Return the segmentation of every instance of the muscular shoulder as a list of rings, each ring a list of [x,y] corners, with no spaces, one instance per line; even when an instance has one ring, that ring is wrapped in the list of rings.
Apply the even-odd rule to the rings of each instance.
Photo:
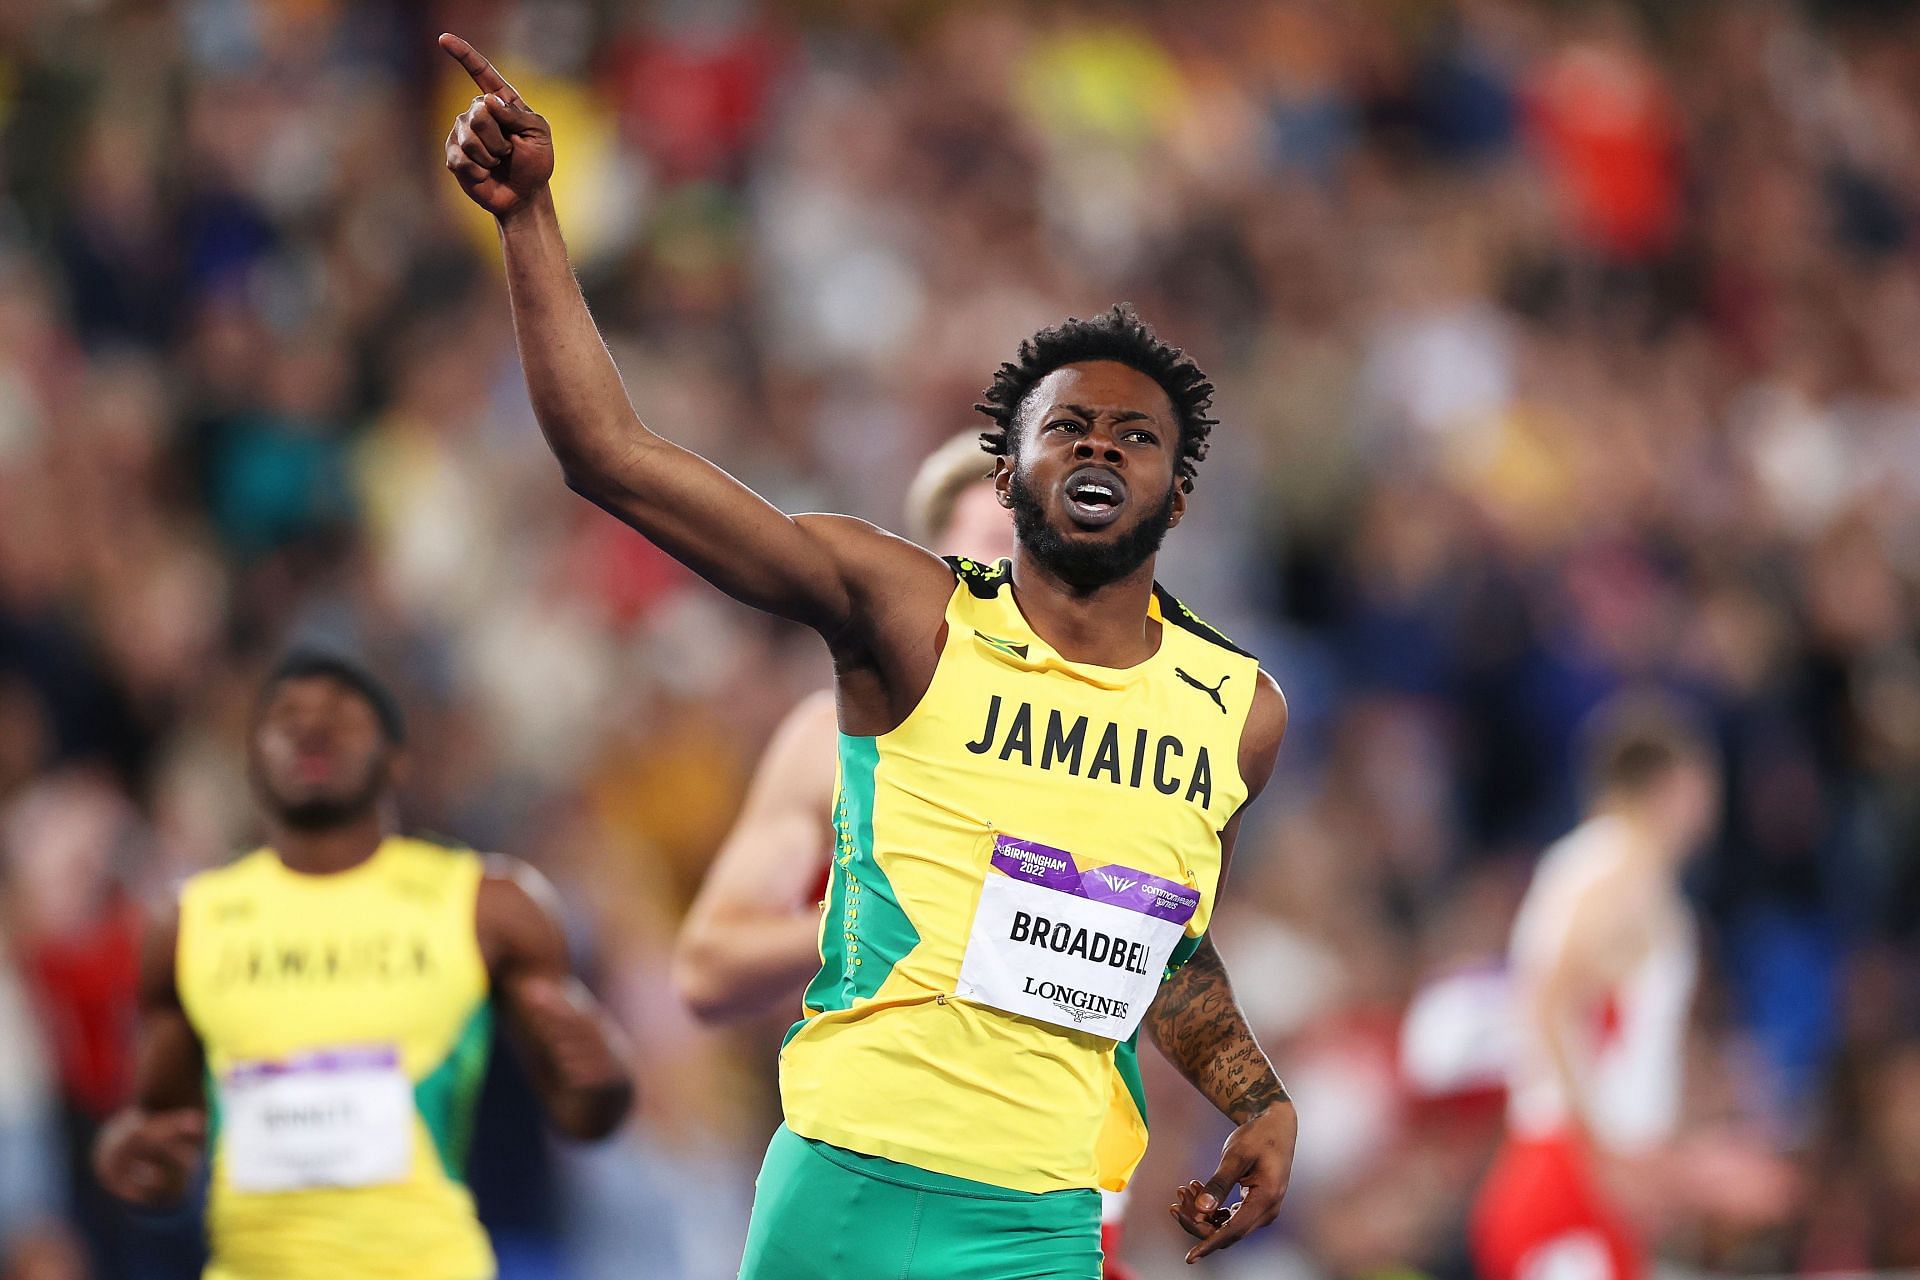
[[[813,513],[794,516],[794,520],[832,556],[857,599],[868,605],[935,602],[942,610],[953,585],[953,573],[941,559],[919,545],[884,530],[867,521],[843,515]]]
[[[824,633],[836,665],[841,713],[852,732],[881,733],[897,725],[918,701],[930,683],[937,661],[947,605],[954,593],[955,575],[946,563],[914,543],[883,532],[865,522],[841,516],[809,515],[795,517],[834,559],[853,604],[847,626],[837,633]]]
[[[1242,776],[1247,785],[1250,799],[1262,790],[1273,773],[1288,722],[1288,706],[1284,695],[1275,679],[1263,669],[1256,669],[1254,697],[1241,738],[1240,763]]]
[[[560,901],[550,882],[531,866],[517,858],[496,854],[486,856],[476,902],[476,933],[488,970],[497,971],[504,965],[520,961],[549,961],[565,955],[565,938]]]

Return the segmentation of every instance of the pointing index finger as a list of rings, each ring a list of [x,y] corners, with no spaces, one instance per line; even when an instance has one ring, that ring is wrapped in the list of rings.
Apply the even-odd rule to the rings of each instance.
[[[497,94],[513,106],[528,110],[527,105],[517,92],[494,67],[492,63],[466,40],[450,32],[439,36],[438,45],[460,64],[484,94]]]

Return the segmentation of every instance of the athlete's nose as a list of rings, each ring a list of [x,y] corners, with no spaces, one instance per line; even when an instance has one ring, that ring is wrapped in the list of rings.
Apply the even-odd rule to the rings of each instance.
[[[298,717],[287,724],[287,734],[296,750],[302,752],[325,751],[331,750],[338,734],[337,728],[329,717],[315,714]]]
[[[293,744],[297,753],[305,755],[312,754],[330,754],[334,746],[334,739],[331,732],[323,730],[316,732],[306,732],[293,735]]]
[[[1095,428],[1079,438],[1075,445],[1074,454],[1077,460],[1088,461],[1098,459],[1116,466],[1122,464],[1125,456],[1111,437]]]

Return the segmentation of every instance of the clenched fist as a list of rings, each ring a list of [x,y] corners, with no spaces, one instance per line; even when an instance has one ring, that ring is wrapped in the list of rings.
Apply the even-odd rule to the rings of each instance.
[[[575,1139],[596,1140],[610,1134],[626,1116],[632,1106],[633,1086],[623,1059],[624,1043],[581,984],[569,974],[540,973],[516,976],[503,983],[504,1002],[513,1028],[555,1126]]]
[[[522,977],[512,982],[507,995],[534,1040],[542,1046],[559,1084],[570,1089],[595,1089],[626,1082],[626,1070],[577,977],[544,975]]]
[[[468,197],[498,218],[504,218],[526,207],[551,178],[555,165],[551,131],[545,118],[532,111],[518,93],[479,52],[465,40],[451,33],[440,35],[438,44],[466,70],[481,92],[457,118],[445,142],[446,165]]]
[[[184,1199],[199,1161],[206,1136],[206,1114],[196,1107],[151,1112],[137,1109],[124,1110],[104,1127],[95,1143],[94,1162],[96,1176],[103,1187],[120,1199],[148,1207],[169,1207]]]

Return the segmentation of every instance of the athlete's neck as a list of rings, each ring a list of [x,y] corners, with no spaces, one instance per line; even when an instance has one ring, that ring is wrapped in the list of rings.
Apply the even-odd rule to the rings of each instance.
[[[1012,582],[1015,601],[1023,616],[1045,642],[1066,660],[1122,669],[1151,659],[1160,644],[1159,624],[1148,616],[1153,584],[1154,556],[1128,575],[1093,589],[1073,587],[1038,563],[1023,547],[1016,547],[1012,560]]]
[[[1681,862],[1684,851],[1656,818],[1643,807],[1627,801],[1605,803],[1596,811],[1598,816],[1610,817],[1618,822],[1626,838],[1622,841],[1624,855],[1636,867],[1653,876],[1664,877],[1673,873]]]
[[[381,809],[377,808],[366,815],[352,819],[340,825],[319,830],[296,829],[279,822],[269,822],[269,844],[286,867],[301,874],[316,875],[336,874],[352,869],[371,858],[391,832],[390,825]]]

